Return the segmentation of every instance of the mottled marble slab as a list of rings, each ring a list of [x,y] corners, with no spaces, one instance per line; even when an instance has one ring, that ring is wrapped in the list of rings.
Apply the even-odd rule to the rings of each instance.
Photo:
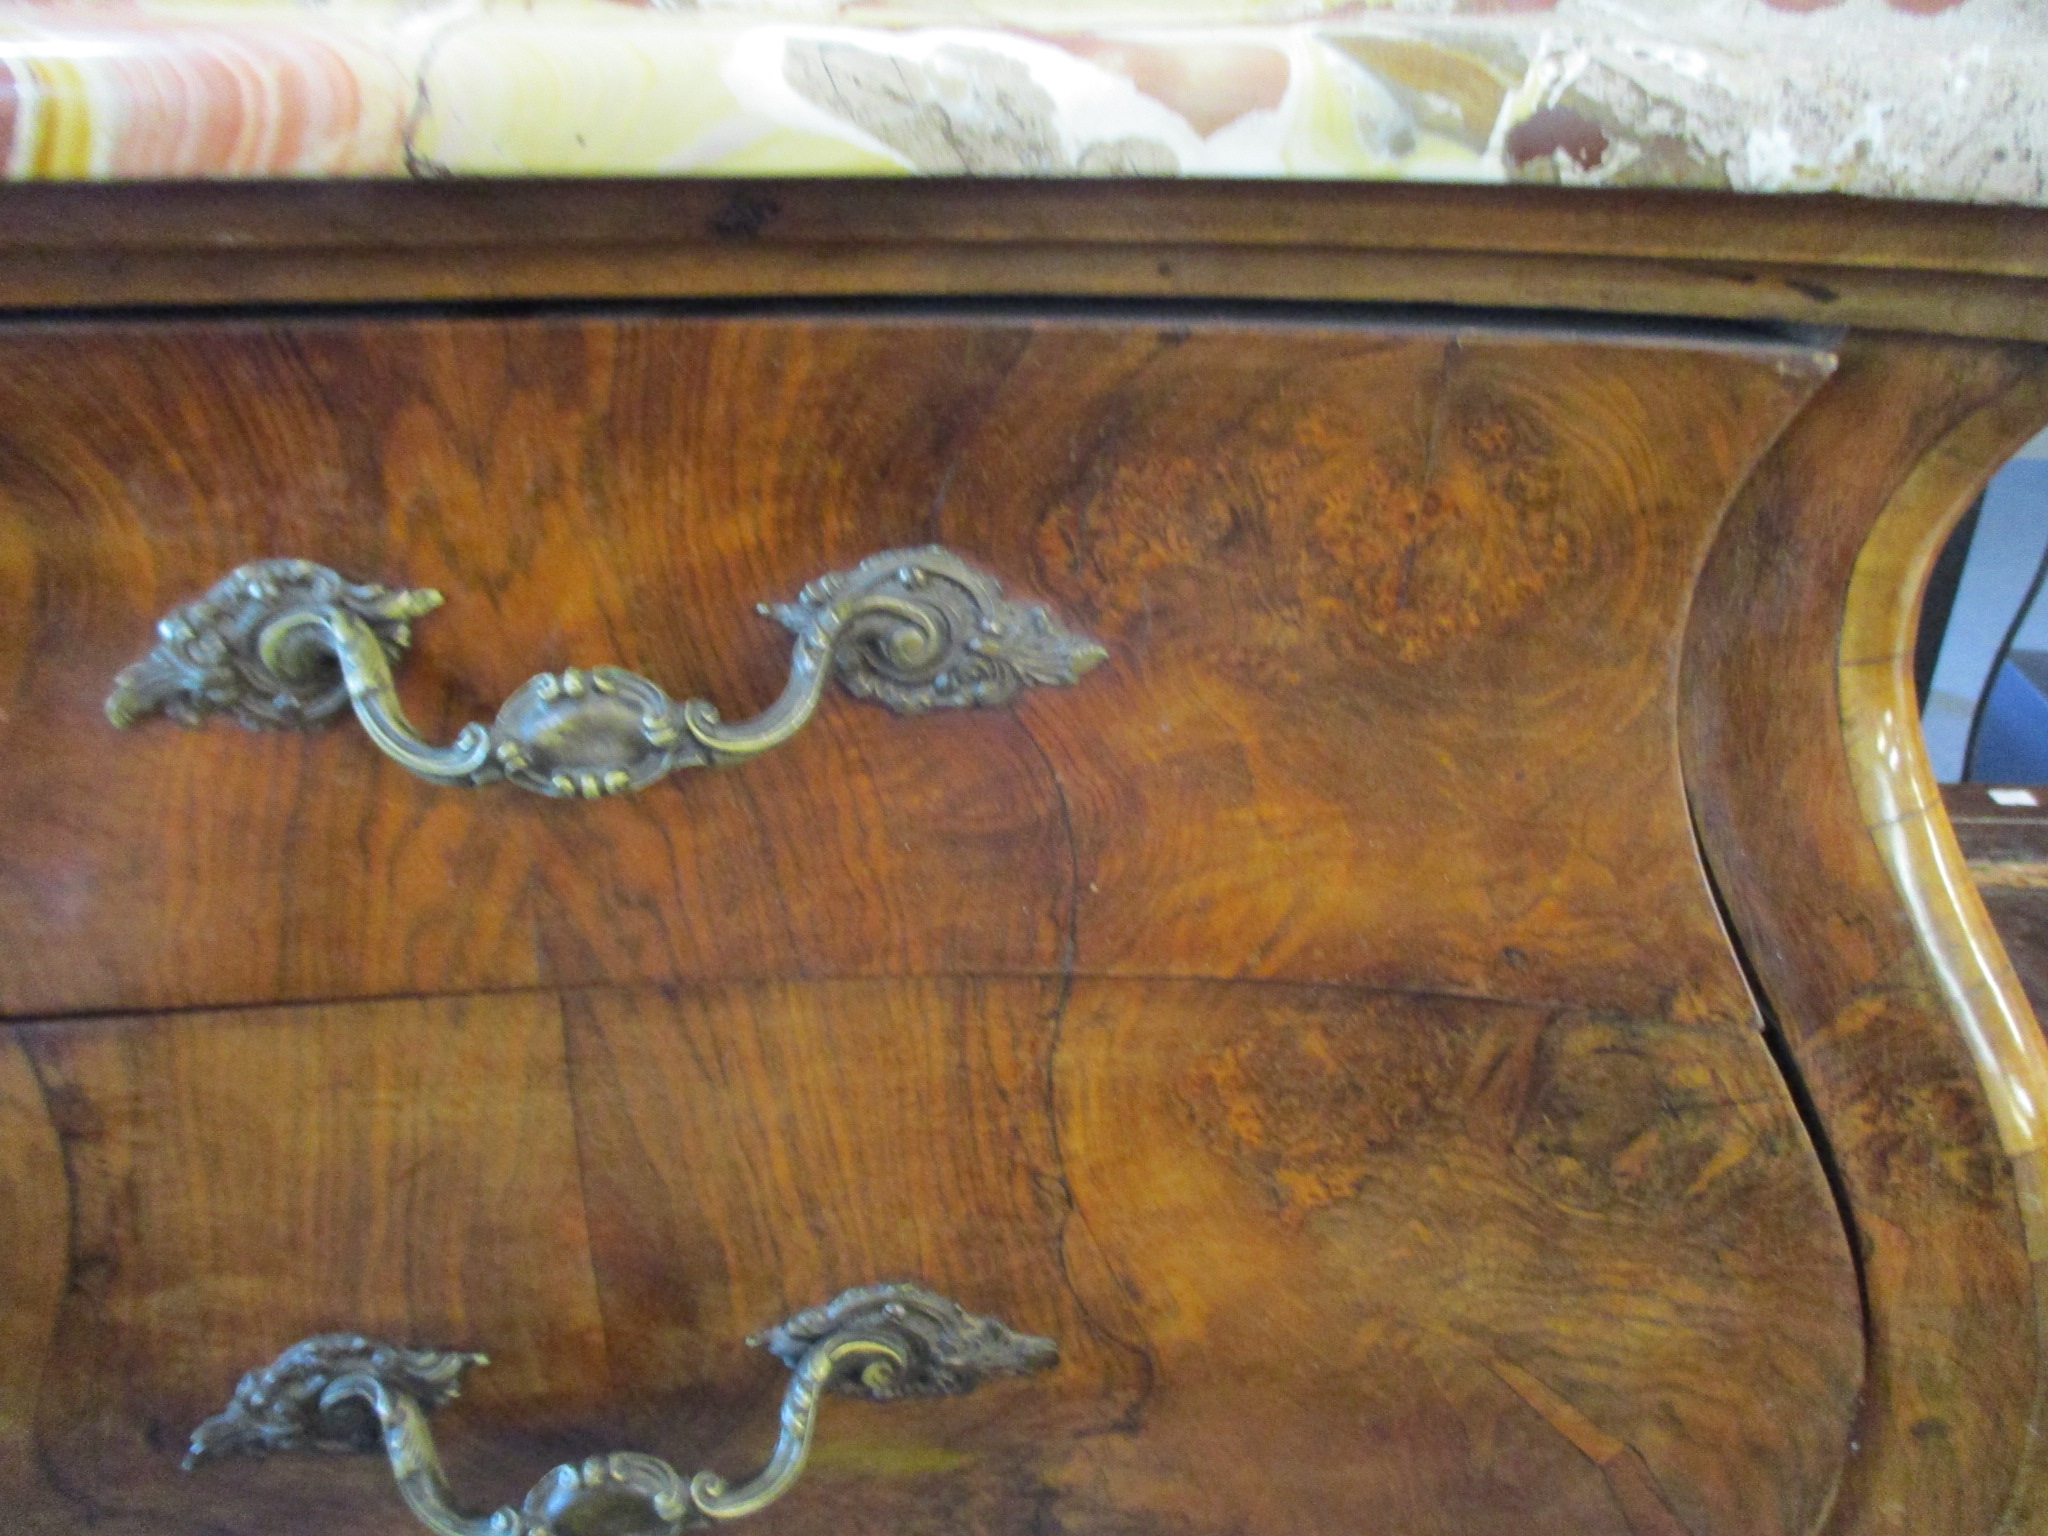
[[[1249,0],[868,4],[838,0],[640,5],[610,0],[0,0],[0,136],[9,180],[548,175],[767,176],[797,175],[1194,176],[1550,183],[1798,191],[2027,204],[2048,204],[2048,3],[2026,0],[1400,0],[1339,4]]]

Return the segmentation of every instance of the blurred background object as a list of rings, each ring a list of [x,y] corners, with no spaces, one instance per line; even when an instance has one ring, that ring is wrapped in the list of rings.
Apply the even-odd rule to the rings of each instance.
[[[2048,431],[2031,441],[1990,481],[1976,508],[1961,521],[1932,574],[1924,604],[1915,672],[1928,751],[1937,778],[1944,783],[2048,784],[2048,605],[2041,596],[2048,573]]]

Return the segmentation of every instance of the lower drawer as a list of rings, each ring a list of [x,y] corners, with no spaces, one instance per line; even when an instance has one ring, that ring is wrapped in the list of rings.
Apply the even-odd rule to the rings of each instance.
[[[1807,1531],[1824,1507],[1850,1440],[1862,1346],[1853,1272],[1823,1177],[1765,1051],[1748,1033],[1590,1010],[1272,983],[1085,979],[791,983],[382,1002],[13,1027],[0,1051],[0,1494],[14,1530],[176,1536],[405,1531],[410,1522],[379,1458],[286,1455],[176,1470],[185,1438],[247,1371],[302,1337],[343,1329],[492,1356],[434,1421],[458,1496],[478,1511],[516,1500],[550,1464],[627,1447],[738,1478],[767,1455],[786,1371],[745,1338],[853,1285],[912,1280],[1059,1345],[1058,1367],[931,1402],[824,1404],[813,1463],[761,1527],[782,1532],[1290,1532],[1746,1536]]]

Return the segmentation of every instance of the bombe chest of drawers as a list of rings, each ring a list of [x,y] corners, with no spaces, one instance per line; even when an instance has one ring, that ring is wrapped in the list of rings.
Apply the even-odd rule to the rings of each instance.
[[[2048,421],[2048,215],[2027,210],[1525,188],[987,184],[456,182],[0,190],[0,1509],[19,1532],[659,1536],[741,1520],[762,1531],[1104,1536],[1963,1535],[2043,1529],[2048,1054],[1965,877],[1918,743],[1910,667],[1920,586],[1945,534],[1998,463]]]

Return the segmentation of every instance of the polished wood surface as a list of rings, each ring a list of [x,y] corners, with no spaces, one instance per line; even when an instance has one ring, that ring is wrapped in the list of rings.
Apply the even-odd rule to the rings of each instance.
[[[2048,406],[2036,350],[1894,334],[1558,320],[1543,308],[2048,340],[2048,213],[1811,200],[1436,187],[509,185],[0,189],[0,686],[0,1489],[20,1530],[391,1532],[406,1519],[379,1463],[306,1457],[174,1472],[185,1433],[282,1344],[336,1326],[493,1353],[441,1426],[458,1487],[479,1507],[516,1496],[553,1461],[626,1446],[741,1473],[767,1448],[783,1373],[740,1340],[847,1284],[915,1278],[1064,1345],[1058,1374],[914,1408],[830,1404],[819,1457],[777,1527],[946,1532],[1969,1536],[2039,1527],[2048,1351],[2042,1055],[1923,780],[1895,658],[1943,521]],[[883,547],[939,539],[1109,647],[1104,668],[1005,712],[902,720],[835,694],[800,740],[761,762],[594,807],[425,787],[344,726],[302,737],[107,727],[98,703],[160,614],[244,560],[285,553],[448,594],[399,674],[415,717],[442,738],[540,669],[615,661],[738,715],[773,696],[789,653],[753,606]],[[441,301],[466,308],[264,312],[249,304]],[[502,300],[624,299],[639,307],[492,311]]]
[[[1687,593],[1726,497],[1826,372],[1826,355],[1791,344],[1637,333],[1205,320],[810,317],[22,324],[0,336],[0,517],[11,623],[0,631],[1,764],[12,811],[0,824],[0,1007],[19,1015],[670,979],[988,972],[1261,976],[1572,1004],[1738,1029],[1752,1009],[1705,886],[1687,821],[1674,732],[1677,657]],[[443,740],[538,670],[613,661],[738,714],[774,696],[788,643],[753,607],[878,550],[940,540],[1107,645],[1111,660],[1072,689],[1036,690],[1011,709],[904,720],[835,695],[795,744],[737,771],[688,774],[631,800],[587,806],[420,784],[344,725],[309,735],[109,728],[99,708],[114,672],[149,646],[156,617],[248,558],[297,554],[361,578],[445,591],[400,674],[416,719]]]
[[[1109,299],[1216,298],[1471,306],[1783,321],[2048,340],[2048,210],[1904,204],[1865,198],[1517,187],[1207,183],[860,181],[538,181],[0,188],[0,302],[16,307],[593,299],[1030,295]]]
[[[1847,1449],[1862,1352],[1853,1273],[1825,1183],[1776,1068],[1748,1032],[1585,1009],[1323,987],[1078,979],[792,983],[318,1006],[12,1028],[1,1040],[0,1190],[8,1194],[11,1351],[0,1362],[16,1456],[0,1472],[16,1530],[136,1532],[397,1531],[405,1519],[379,1461],[309,1457],[174,1470],[183,1433],[219,1405],[237,1373],[305,1333],[341,1327],[488,1350],[494,1361],[440,1420],[458,1486],[480,1507],[516,1496],[554,1460],[626,1446],[739,1472],[766,1449],[782,1372],[742,1338],[850,1283],[913,1277],[1063,1344],[1057,1373],[920,1405],[828,1405],[816,1467],[773,1516],[786,1531],[1571,1532],[1593,1536],[1805,1532],[1825,1508]]]
[[[1826,351],[1758,336],[1161,315],[1148,321],[869,314],[56,322],[0,336],[0,514],[22,624],[7,632],[0,927],[25,963],[0,976],[10,1026],[0,1183],[23,1239],[6,1431],[26,1447],[18,1505],[51,1530],[258,1531],[303,1502],[322,1531],[385,1528],[395,1496],[373,1463],[171,1470],[180,1437],[244,1370],[304,1333],[351,1327],[494,1354],[445,1435],[479,1503],[515,1495],[554,1460],[624,1445],[737,1472],[766,1444],[778,1374],[739,1341],[847,1285],[911,1277],[1066,1346],[1061,1374],[967,1402],[837,1414],[817,1479],[776,1514],[792,1528],[1229,1532],[1562,1530],[1619,1536],[1809,1531],[1835,1497],[1863,1383],[1862,1319],[1846,1233],[1715,907],[1689,823],[1676,720],[1687,601],[1729,497],[1830,372]],[[421,785],[346,727],[308,735],[109,728],[98,702],[162,611],[244,559],[283,552],[446,594],[401,671],[416,716],[443,737],[539,668],[613,660],[738,712],[773,695],[788,650],[751,607],[883,547],[941,540],[1108,647],[1106,666],[1007,711],[906,720],[836,697],[798,741],[759,762],[596,806]]]
[[[2016,1157],[2048,1150],[2048,1047],[1967,874],[1920,737],[1912,674],[1922,588],[1944,542],[1984,488],[1987,466],[1999,465],[2048,422],[2048,358],[2032,357],[2035,366],[2009,390],[1965,416],[1922,456],[1891,494],[1857,557],[1845,603],[1838,657],[1841,716],[1849,767],[1866,825],[1909,912],[1955,1023],[1969,1047],[2006,1151]]]
[[[1909,620],[1946,521],[2048,411],[2048,358],[2027,350],[1875,337],[1850,341],[1840,370],[1758,468],[1731,509],[1699,585],[1688,643],[1684,715],[1687,776],[1704,849],[1820,1133],[1857,1246],[1869,1335],[1867,1392],[1830,1531],[1924,1535],[2036,1528],[2044,1380],[2040,1238],[2035,1041],[1972,1027],[1988,1007],[2009,1020],[2025,1019],[1955,861],[1937,856],[1947,827],[1922,815],[1928,780],[1911,710]],[[1905,847],[1901,830],[1915,817],[1923,836]]]
[[[477,249],[545,241],[594,249],[714,239],[735,243],[938,240],[1006,246],[1067,240],[1115,246],[1141,236],[1179,243],[1479,254],[1530,252],[1587,257],[1768,262],[2029,277],[2048,277],[2048,212],[2022,206],[1915,203],[1839,195],[1738,195],[1670,190],[1254,180],[864,179],[455,179],[406,184],[368,181],[186,182],[149,187],[12,183],[0,189],[16,216],[0,234],[5,249],[81,254],[267,249]]]
[[[1986,785],[1967,784],[1942,786],[1943,804],[1969,872],[2037,1019],[2048,1015],[2048,786],[2032,786],[2037,802],[2031,806],[2005,806],[1991,800]]]

